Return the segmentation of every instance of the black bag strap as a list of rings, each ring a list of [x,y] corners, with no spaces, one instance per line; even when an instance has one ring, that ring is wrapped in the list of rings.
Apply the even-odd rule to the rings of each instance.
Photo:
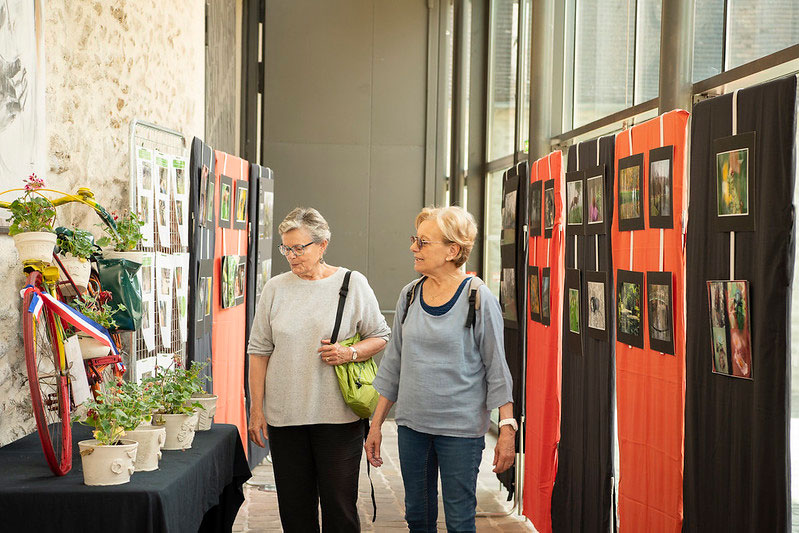
[[[331,344],[335,344],[337,340],[342,319],[343,312],[348,292],[348,287],[352,271],[347,270],[342,285],[339,292],[339,299],[335,323],[334,329],[330,340]]]
[[[408,311],[412,303],[415,298],[416,292],[417,287],[425,280],[427,276],[423,276],[415,281],[413,283],[406,294],[406,305],[403,314],[402,318],[401,323],[404,323],[408,313]]]
[[[480,306],[479,287],[485,283],[480,278],[473,276],[470,281],[468,291],[469,289],[469,308],[465,327],[469,328],[474,326],[476,319],[476,310],[479,310]]]
[[[376,505],[375,492],[370,470],[370,464],[367,459],[367,475],[370,483],[371,491],[371,498],[373,506],[373,517],[372,522],[374,523],[376,520],[376,513],[377,509]],[[368,436],[370,425],[368,417],[363,419],[364,431],[364,443]]]

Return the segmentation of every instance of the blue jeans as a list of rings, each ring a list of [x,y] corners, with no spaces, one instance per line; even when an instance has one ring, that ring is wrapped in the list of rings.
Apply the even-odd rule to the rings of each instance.
[[[404,426],[398,426],[398,444],[401,469],[405,491],[406,520],[411,532],[435,532],[438,512],[438,475],[440,470],[446,525],[448,532],[475,532],[476,486],[479,467],[485,445],[484,437],[468,438],[441,436],[418,432]]]

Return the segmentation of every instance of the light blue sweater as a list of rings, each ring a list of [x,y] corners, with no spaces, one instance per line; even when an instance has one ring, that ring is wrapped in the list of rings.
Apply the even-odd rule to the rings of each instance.
[[[490,410],[512,401],[512,379],[505,359],[503,333],[503,320],[499,302],[485,285],[479,287],[481,303],[474,327],[465,327],[468,310],[468,286],[461,291],[451,309],[439,317],[429,313],[422,308],[419,287],[408,312],[405,322],[401,323],[406,303],[406,295],[412,284],[408,284],[402,290],[397,304],[392,335],[384,353],[374,385],[378,392],[388,399],[396,402],[396,422],[417,431],[436,435],[460,437],[481,437],[488,431]]]

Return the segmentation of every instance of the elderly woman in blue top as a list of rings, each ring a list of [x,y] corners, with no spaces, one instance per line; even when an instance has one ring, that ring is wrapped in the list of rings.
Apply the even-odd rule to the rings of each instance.
[[[406,519],[411,532],[436,531],[438,475],[440,471],[447,531],[475,531],[476,482],[491,410],[499,407],[500,429],[494,456],[494,472],[503,472],[513,464],[516,424],[512,412],[512,381],[504,354],[503,321],[498,301],[484,285],[479,286],[480,305],[473,324],[467,325],[470,279],[461,269],[473,246],[477,231],[473,217],[461,207],[424,208],[415,220],[417,235],[410,238],[415,270],[424,277],[404,287],[398,300],[392,335],[384,354],[374,385],[381,396],[373,418],[371,429],[364,445],[369,462],[378,468],[381,464],[381,426],[390,407],[395,403],[401,471],[405,488]],[[408,292],[413,289],[415,294],[407,310]]]

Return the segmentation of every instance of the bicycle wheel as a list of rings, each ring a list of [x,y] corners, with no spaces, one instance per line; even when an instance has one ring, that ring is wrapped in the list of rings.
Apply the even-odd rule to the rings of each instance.
[[[72,457],[70,406],[67,374],[63,371],[59,356],[59,346],[61,339],[55,318],[45,307],[38,318],[28,310],[33,293],[28,293],[23,300],[23,331],[28,381],[31,393],[32,406],[37,428],[47,462],[55,475],[64,475],[71,469]],[[42,274],[34,270],[27,278],[27,283],[38,288],[42,288]]]

